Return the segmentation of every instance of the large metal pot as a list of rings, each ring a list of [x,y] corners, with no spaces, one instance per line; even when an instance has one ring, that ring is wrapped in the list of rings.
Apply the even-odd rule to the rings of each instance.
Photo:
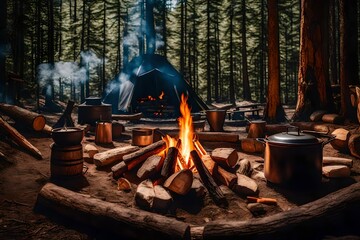
[[[268,182],[281,185],[298,188],[317,186],[321,182],[322,176],[322,169],[323,147],[333,139],[333,137],[325,134],[320,136],[330,138],[326,141],[321,140],[310,134],[305,133],[297,129],[297,131],[289,131],[273,135],[266,138],[257,138],[258,141],[262,142],[266,145],[265,149],[264,158],[265,161],[264,170],[265,177]]]
[[[102,103],[100,98],[94,97],[88,97],[90,98],[86,98],[84,103],[80,104],[78,107],[78,123],[81,124],[89,124],[93,127],[95,127],[97,122],[100,121],[111,121],[112,117],[112,105],[110,104],[106,104]]]

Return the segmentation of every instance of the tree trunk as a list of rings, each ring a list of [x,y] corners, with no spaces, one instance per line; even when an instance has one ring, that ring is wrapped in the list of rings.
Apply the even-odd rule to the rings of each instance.
[[[293,116],[293,120],[303,120],[307,121],[313,111],[323,109],[329,112],[333,111],[334,107],[329,79],[328,38],[328,1],[323,1],[301,0],[301,7],[300,40],[300,59],[298,81],[298,97],[296,110]]]
[[[280,101],[280,65],[279,42],[279,33],[278,10],[278,1],[272,0],[268,0],[268,33],[269,63],[268,61],[269,77],[268,90],[266,107],[264,111],[264,118],[269,122],[282,122],[286,120],[285,113]]]
[[[156,38],[155,34],[154,17],[154,12],[153,14],[154,6],[154,0],[147,0],[146,3],[146,48],[146,53],[149,54],[154,54],[156,49]]]
[[[230,102],[234,104],[235,102],[235,95],[234,72],[234,42],[233,37],[234,25],[233,20],[234,22],[234,12],[233,8],[234,4],[234,0],[231,0],[230,13],[229,19],[230,23],[229,30],[229,38],[230,36],[229,43],[229,52],[230,56],[229,69],[230,69],[229,82]]]
[[[249,79],[248,73],[247,54],[247,49],[246,44],[247,46],[246,35],[246,9],[245,0],[243,0],[242,3],[242,10],[241,8],[242,14],[242,25],[241,29],[242,47],[241,45],[242,51],[242,68],[243,88],[243,96],[244,100],[251,100],[251,95]]]
[[[336,22],[336,15],[335,6],[336,0],[331,0],[333,1],[329,1],[329,50],[330,70],[330,79],[332,84],[337,84],[338,82],[338,78],[337,73],[338,75],[337,66],[337,50],[336,31],[337,27]]]
[[[341,114],[346,118],[348,118],[355,122],[356,118],[356,109],[352,107],[350,98],[349,85],[352,84],[359,84],[358,70],[357,45],[357,31],[353,31],[357,28],[357,23],[357,6],[356,8],[357,1],[353,1],[339,0],[339,4],[340,40],[340,77],[341,99]]]
[[[4,0],[0,1],[0,46],[5,46],[7,43],[6,29],[7,23],[7,0]],[[5,99],[5,95],[6,75],[6,55],[4,54],[0,54],[0,102],[1,102]]]
[[[206,39],[206,61],[207,65],[206,69],[207,83],[207,103],[211,103],[212,99],[212,93],[211,95],[212,90],[211,71],[211,65],[210,58],[211,54],[210,37],[211,32],[210,31],[210,0],[207,0],[206,7],[207,7],[206,11],[207,15],[206,21],[207,21],[207,30]]]

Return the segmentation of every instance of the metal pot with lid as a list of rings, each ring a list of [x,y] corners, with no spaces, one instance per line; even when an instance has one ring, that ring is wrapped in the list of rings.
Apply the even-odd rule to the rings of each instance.
[[[84,103],[80,104],[78,107],[78,123],[81,124],[89,124],[95,128],[96,124],[99,120],[102,121],[111,121],[112,117],[112,105],[110,104],[105,104],[101,102],[101,98],[95,97],[90,97],[86,98]]]
[[[257,138],[258,141],[262,142],[266,145],[265,149],[264,158],[265,162],[264,167],[264,175],[268,182],[298,188],[315,186],[321,182],[322,176],[322,169],[323,147],[325,145],[334,139],[334,137],[330,135],[319,133],[317,135],[328,138],[328,140],[324,141],[297,128],[297,131],[289,131],[272,135],[266,138]]]

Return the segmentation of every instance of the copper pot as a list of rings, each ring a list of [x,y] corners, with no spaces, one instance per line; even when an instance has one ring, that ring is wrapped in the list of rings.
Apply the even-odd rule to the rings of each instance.
[[[136,128],[132,129],[132,145],[139,146],[146,146],[158,141],[161,140],[161,136],[165,136],[164,135],[159,129],[155,128]]]
[[[112,143],[112,122],[108,121],[99,121],[101,122],[97,122],[95,132],[95,143],[98,144],[107,144]]]
[[[264,156],[264,175],[268,182],[276,184],[298,188],[304,188],[313,187],[319,184],[322,178],[322,168],[323,146],[333,140],[333,136],[329,135],[322,135],[330,139],[323,141],[312,135],[302,132],[298,129],[297,131],[289,131],[273,135],[266,138],[257,138],[258,141],[263,142],[266,146]]]
[[[213,131],[218,132],[223,131],[223,126],[225,121],[226,111],[227,110],[221,110],[215,109],[217,110],[207,110],[206,113],[206,117],[208,122],[210,126],[210,131]]]

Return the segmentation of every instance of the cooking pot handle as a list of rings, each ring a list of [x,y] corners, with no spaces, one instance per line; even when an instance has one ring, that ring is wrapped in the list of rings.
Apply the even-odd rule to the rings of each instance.
[[[256,140],[264,144],[266,144],[266,139],[264,138],[256,138]]]
[[[306,133],[318,136],[319,137],[320,137],[328,138],[329,139],[325,141],[321,144],[324,146],[334,140],[337,137],[334,135],[322,132],[313,131],[307,130],[302,130],[303,133]]]

